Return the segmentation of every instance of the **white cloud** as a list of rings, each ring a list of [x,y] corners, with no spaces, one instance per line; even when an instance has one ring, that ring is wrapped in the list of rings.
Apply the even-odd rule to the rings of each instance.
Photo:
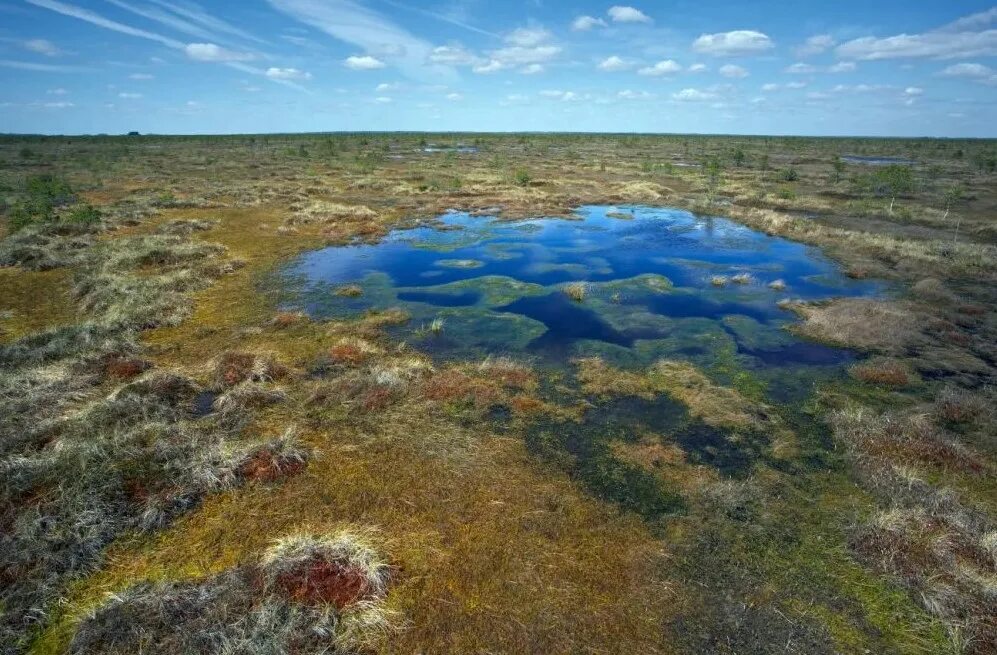
[[[836,41],[831,35],[825,34],[811,36],[807,39],[804,44],[794,49],[795,54],[799,57],[803,58],[823,53],[835,45]]]
[[[705,101],[714,99],[718,96],[714,93],[706,91],[702,91],[694,88],[686,88],[678,92],[672,94],[672,99],[679,101]]]
[[[370,55],[362,56],[351,56],[344,60],[343,65],[353,70],[363,71],[380,69],[386,67],[384,62]]]
[[[638,74],[648,76],[659,76],[676,73],[682,71],[682,66],[673,60],[664,60],[656,63],[652,66],[642,68],[638,70]]]
[[[780,85],[775,83],[766,83],[761,87],[762,91],[769,92],[776,91],[780,89]]]
[[[243,88],[241,89],[246,92],[254,93],[259,92],[262,90],[260,87],[249,85],[241,87]]]
[[[790,82],[785,85],[786,88],[791,89],[801,89],[807,86],[807,82],[798,81]]]
[[[128,92],[120,92],[118,95],[119,98],[126,99],[140,99],[144,96],[140,93]]]
[[[60,55],[62,51],[53,43],[44,39],[32,39],[24,42],[24,46],[27,50],[50,57],[54,57]]]
[[[951,65],[942,71],[939,75],[958,77],[984,77],[993,74],[994,70],[985,65],[977,63],[960,63]]]
[[[606,27],[607,25],[603,19],[585,15],[575,18],[570,28],[575,31],[588,31],[596,27]]]
[[[399,85],[395,83],[381,83],[376,86],[375,91],[381,93],[392,91],[398,89]]]
[[[458,101],[463,100],[464,96],[459,93],[454,92],[447,94],[446,98],[451,101]]]
[[[503,64],[495,59],[491,59],[485,63],[472,67],[473,73],[486,74],[496,72],[504,68]]]
[[[750,73],[743,67],[731,64],[723,65],[719,70],[719,72],[722,76],[730,78],[746,78]]]
[[[997,21],[997,5],[987,10],[960,18],[941,28],[939,31],[955,32],[966,31],[971,31],[987,27]]]
[[[653,20],[641,11],[633,7],[627,6],[621,6],[617,5],[610,8],[607,13],[613,22],[622,23],[651,23]]]
[[[938,74],[940,75],[950,77],[966,78],[984,84],[991,86],[997,86],[997,71],[985,65],[977,63],[960,63],[949,66]]]
[[[57,88],[46,91],[47,94],[60,96],[69,94],[69,91],[63,88]]]
[[[619,56],[613,55],[601,61],[597,66],[597,69],[608,72],[615,72],[625,70],[631,67],[631,64]]]
[[[829,94],[821,92],[809,92],[806,96],[808,100],[815,101],[819,101],[828,99],[831,97]]]
[[[838,47],[837,54],[844,58],[862,60],[877,60],[899,58],[918,58],[925,57],[943,59],[962,57],[997,55],[997,29],[979,33],[962,33],[958,34],[930,33],[909,35],[903,34],[885,38],[865,37],[850,41]]]
[[[139,81],[146,81],[154,79],[153,75],[145,73],[134,73],[129,75],[129,79]]]
[[[531,47],[513,46],[499,49],[490,53],[490,59],[498,62],[502,66],[516,66],[547,62],[557,56],[562,51],[562,47],[551,45],[540,45]]]
[[[573,101],[579,99],[578,95],[574,92],[570,91],[552,90],[543,90],[538,93],[543,97],[565,101]]]
[[[861,60],[876,60],[900,58],[924,58],[947,59],[953,58],[997,55],[997,29],[988,29],[997,19],[997,6],[989,10],[961,18],[943,27],[917,34],[900,34],[883,38],[870,36],[855,39],[838,46],[837,53],[841,58]]]
[[[838,62],[827,69],[829,73],[846,73],[853,72],[857,69],[857,65],[853,62]]]
[[[528,47],[533,47],[549,41],[552,36],[550,32],[542,28],[517,28],[508,34],[504,39],[509,43],[515,46]]]
[[[212,43],[189,43],[183,48],[189,58],[199,61],[212,62],[240,62],[249,61],[255,59],[254,55],[247,53],[235,52]]]
[[[392,98],[384,96],[379,96],[374,99],[374,102],[380,104],[388,104],[393,102]]]
[[[695,51],[716,56],[749,55],[761,53],[772,49],[774,45],[769,37],[763,33],[751,30],[736,30],[731,32],[711,34],[703,34],[694,41],[692,46]]]
[[[648,99],[654,96],[648,92],[643,90],[637,91],[626,89],[618,93],[617,96],[622,99],[638,100],[641,99]]]
[[[904,94],[908,96],[921,96],[925,91],[921,88],[911,86],[913,87],[908,87],[904,90]]]
[[[311,73],[294,68],[289,68],[269,67],[265,73],[266,77],[276,80],[291,80],[293,81],[308,80],[312,78]]]
[[[699,73],[707,71],[708,67],[704,64],[700,63],[692,64],[688,69],[689,73]]]
[[[534,63],[523,67],[518,72],[525,75],[531,75],[543,73],[545,69],[544,66],[538,63]]]
[[[42,104],[43,107],[53,109],[58,109],[71,108],[75,106],[75,104],[71,102],[63,101],[58,101],[56,102],[47,102]]]
[[[435,63],[451,65],[470,65],[478,63],[480,59],[460,45],[452,46],[440,46],[433,49],[429,56],[429,60]]]
[[[791,74],[809,74],[814,73],[818,70],[815,66],[804,63],[795,63],[785,68],[783,72]]]

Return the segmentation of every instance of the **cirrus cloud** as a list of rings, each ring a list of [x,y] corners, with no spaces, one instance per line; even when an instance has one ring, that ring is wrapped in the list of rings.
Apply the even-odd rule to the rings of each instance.
[[[185,46],[184,50],[188,57],[196,61],[213,62],[241,62],[253,60],[255,58],[253,54],[232,51],[212,43],[190,43]]]

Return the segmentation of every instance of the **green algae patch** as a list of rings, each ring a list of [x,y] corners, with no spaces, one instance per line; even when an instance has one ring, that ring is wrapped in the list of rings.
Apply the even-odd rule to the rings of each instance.
[[[541,285],[519,281],[511,277],[496,275],[490,275],[438,285],[421,287],[401,287],[396,289],[397,293],[412,292],[421,292],[435,294],[448,294],[456,296],[470,292],[478,294],[479,298],[475,304],[480,307],[494,308],[509,304],[522,297],[542,295],[548,291]]]
[[[772,330],[770,326],[765,325],[750,317],[741,315],[727,315],[721,319],[722,324],[735,335],[738,344],[750,350],[770,351],[786,347],[797,341],[785,330]]]
[[[441,259],[434,262],[435,266],[446,268],[461,269],[471,269],[483,267],[485,265],[483,261],[472,259]]]

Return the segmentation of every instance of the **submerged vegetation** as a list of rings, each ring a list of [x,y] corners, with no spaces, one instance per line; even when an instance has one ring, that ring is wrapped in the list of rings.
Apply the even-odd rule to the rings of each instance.
[[[3,653],[400,652],[991,653],[997,646],[994,588],[997,571],[994,381],[997,368],[997,197],[990,142],[647,136],[434,135],[433,144],[474,144],[442,155],[420,144],[420,134],[248,137],[6,138],[0,142],[3,221],[0,263],[0,637]],[[548,297],[541,286],[499,276],[433,287],[433,292],[474,306],[463,314],[436,307],[427,318],[378,303],[384,284],[358,279],[324,287],[323,296],[365,308],[327,319],[287,306],[287,290],[275,288],[273,271],[307,250],[391,239],[452,209],[507,218],[573,215],[584,204],[614,204],[618,224],[634,225],[632,205],[673,206],[728,217],[759,231],[820,247],[853,279],[884,279],[887,294],[805,302],[796,276],[741,266],[696,271],[697,280],[713,294],[755,293],[786,310],[783,334],[760,330],[757,319],[729,312],[716,322],[694,317],[683,324],[626,303],[637,292],[667,304],[685,292],[661,274],[609,282],[558,282]],[[469,358],[453,345],[462,339],[535,340],[545,326],[512,312],[483,313],[525,299],[575,318],[591,308],[613,318],[602,339],[582,339],[578,351],[555,367],[512,347]],[[766,354],[789,344],[819,354],[817,342],[852,350],[832,365],[767,365]],[[473,271],[484,263],[440,250],[426,273]],[[906,162],[873,169],[846,156],[901,156]],[[669,348],[659,352],[640,336],[652,330]]]

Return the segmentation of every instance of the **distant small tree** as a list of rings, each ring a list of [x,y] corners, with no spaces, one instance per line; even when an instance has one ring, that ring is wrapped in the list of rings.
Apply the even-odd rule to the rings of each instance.
[[[875,175],[877,187],[881,189],[891,197],[889,209],[889,213],[892,214],[896,198],[900,195],[912,192],[915,186],[914,182],[913,171],[909,166],[897,165],[893,164],[885,167],[879,170]]]
[[[532,181],[532,175],[526,168],[519,168],[514,173],[514,181],[516,185],[523,187],[528,186]]]
[[[707,177],[708,203],[713,204],[716,193],[722,181],[722,174],[723,168],[719,159],[715,157],[711,157],[704,163],[704,170]]]
[[[741,147],[737,147],[734,151],[732,155],[732,161],[735,167],[741,167],[745,164],[746,157],[745,153]]]
[[[947,188],[943,196],[945,207],[945,211],[943,219],[947,219],[950,212],[951,207],[961,201],[964,196],[964,188],[960,185],[956,184]],[[961,216],[957,218],[954,233],[953,241],[957,240],[961,221]]]
[[[845,163],[839,155],[832,163],[833,171],[834,171],[833,178],[833,183],[837,184],[840,180],[842,176],[846,169]]]
[[[769,157],[767,153],[761,155],[759,159],[759,169],[763,171],[769,170]]]

